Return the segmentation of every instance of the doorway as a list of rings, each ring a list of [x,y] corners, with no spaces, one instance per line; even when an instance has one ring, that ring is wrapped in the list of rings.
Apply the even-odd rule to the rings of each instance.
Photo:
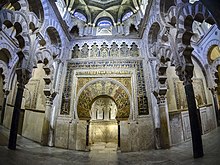
[[[118,143],[118,123],[116,119],[117,109],[116,103],[114,101],[111,97],[107,96],[100,96],[96,98],[95,97],[93,104],[92,104],[90,113],[91,117],[89,128],[89,142],[91,151],[117,151]]]

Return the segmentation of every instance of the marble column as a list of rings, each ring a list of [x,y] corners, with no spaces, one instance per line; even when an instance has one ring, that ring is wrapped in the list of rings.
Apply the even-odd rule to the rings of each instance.
[[[121,144],[120,139],[120,131],[121,133],[120,128],[120,121],[116,122],[118,123],[118,149],[120,149],[120,142]]]
[[[165,96],[160,96],[159,99],[158,103],[160,116],[160,129],[159,133],[160,141],[160,147],[164,149],[170,148],[170,141],[169,136],[168,125],[168,121],[166,111],[166,100]]]
[[[17,134],[18,130],[19,118],[23,95],[25,84],[27,84],[28,81],[30,77],[30,72],[28,70],[21,68],[20,68],[16,70],[17,76],[18,85],[16,97],[13,113],[12,119],[10,132],[9,139],[8,148],[14,150],[16,149]]]
[[[193,87],[191,79],[186,79],[188,80],[184,81],[184,85],[186,96],[188,107],[189,116],[191,129],[192,140],[193,148],[193,154],[194,158],[196,158],[203,157],[204,153],[203,152],[203,147],[201,134],[200,129],[201,125],[199,121],[199,115],[200,115],[197,110],[195,98]]]
[[[89,131],[90,124],[90,121],[88,119],[86,129],[86,146],[89,146],[89,133],[90,129]]]
[[[1,118],[1,122],[0,120],[1,124],[3,124],[5,111],[6,107],[7,99],[7,97],[9,93],[9,91],[4,91],[4,99],[2,109]]]
[[[51,117],[52,105],[53,101],[51,97],[49,96],[47,96],[46,99],[46,103],[45,114],[43,126],[42,135],[42,145],[54,146],[54,138],[53,140],[54,136],[54,132],[51,126]]]
[[[218,126],[220,126],[220,112],[219,108],[218,101],[217,91],[215,89],[211,89],[212,94],[213,98],[213,100],[215,111],[217,123]]]

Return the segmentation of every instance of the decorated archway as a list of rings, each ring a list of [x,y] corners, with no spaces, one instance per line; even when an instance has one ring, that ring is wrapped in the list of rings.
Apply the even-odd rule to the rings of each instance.
[[[89,120],[91,119],[91,115],[90,113],[92,105],[94,101],[97,97],[104,96],[104,95],[110,97],[115,103],[117,107],[117,112],[116,119],[120,121],[121,120],[126,120],[129,118],[130,114],[130,95],[126,87],[119,82],[115,80],[108,78],[104,79],[100,78],[102,79],[97,79],[92,81],[88,83],[79,91],[77,99],[77,113],[76,111],[77,117],[81,120]]]
[[[127,89],[120,83],[115,80],[108,78],[103,79],[99,78],[88,83],[79,91],[77,105],[77,117],[81,120],[87,120],[86,135],[86,142],[87,146],[91,146],[91,150],[100,149],[110,148],[115,151],[119,145],[120,147],[120,129],[119,122],[122,120],[128,120],[130,113],[130,95]]]

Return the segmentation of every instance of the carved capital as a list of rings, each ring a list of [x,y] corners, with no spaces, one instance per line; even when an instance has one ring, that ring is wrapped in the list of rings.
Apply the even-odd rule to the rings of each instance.
[[[160,89],[157,93],[157,91],[153,91],[153,93],[157,100],[157,104],[162,105],[160,104],[165,104],[166,95],[166,91],[165,93],[160,95],[159,93]]]
[[[20,88],[24,88],[24,87],[28,82],[31,77],[31,75],[30,71],[24,68],[17,68],[16,71],[17,75],[18,87]]]
[[[46,96],[46,105],[50,105],[48,106],[52,105],[53,101],[53,97],[51,96]]]

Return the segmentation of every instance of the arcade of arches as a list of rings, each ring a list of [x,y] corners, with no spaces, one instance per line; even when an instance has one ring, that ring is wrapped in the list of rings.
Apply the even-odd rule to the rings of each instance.
[[[193,143],[193,154],[195,158],[203,156],[203,149],[201,136],[215,129],[220,123],[220,32],[211,14],[200,1],[192,0],[125,0],[121,1],[105,0],[84,0],[80,1],[68,0],[36,0],[19,0],[13,1],[5,0],[0,2],[0,121],[5,128],[10,129],[10,134],[8,148],[16,149],[16,139],[18,134],[44,145],[77,150],[91,150],[99,143],[112,147],[116,150],[127,151],[136,151],[154,149],[164,149],[191,139]]]

